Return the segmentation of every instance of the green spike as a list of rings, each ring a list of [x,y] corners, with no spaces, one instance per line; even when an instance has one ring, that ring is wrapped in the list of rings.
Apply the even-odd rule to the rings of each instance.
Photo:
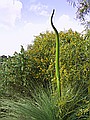
[[[57,90],[59,95],[61,96],[61,90],[60,79],[59,66],[59,36],[58,32],[53,23],[53,17],[55,10],[54,8],[51,16],[51,25],[55,32],[56,36],[56,71],[57,85]]]

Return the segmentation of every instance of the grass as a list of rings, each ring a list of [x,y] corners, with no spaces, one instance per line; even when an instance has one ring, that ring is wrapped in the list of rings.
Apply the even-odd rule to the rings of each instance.
[[[73,89],[68,88],[66,92],[61,98],[57,96],[59,95],[57,94],[51,94],[51,91],[48,91],[40,87],[34,90],[34,93],[32,93],[32,97],[19,97],[15,99],[9,98],[1,98],[0,111],[0,120],[88,120],[89,114],[89,102],[88,97],[86,93],[87,93],[87,86],[84,90],[84,86],[82,84],[77,90],[75,94],[75,85]]]
[[[33,93],[35,94],[32,94],[32,98],[25,98],[21,97],[23,98],[18,98],[17,101],[12,100],[8,99],[1,99],[1,110],[2,112],[0,114],[1,114],[0,116],[0,120],[9,120],[13,118],[15,120],[58,120],[58,117],[56,115],[56,111],[57,107],[55,106],[55,102],[53,98],[49,93],[45,92],[46,91],[42,89],[38,89],[38,90]]]

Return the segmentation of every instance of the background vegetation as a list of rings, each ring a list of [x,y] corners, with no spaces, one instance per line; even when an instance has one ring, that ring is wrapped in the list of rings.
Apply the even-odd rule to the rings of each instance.
[[[35,119],[36,120],[43,120],[41,119],[48,120],[84,120],[89,118],[89,109],[90,81],[90,31],[83,35],[75,31],[75,32],[70,29],[70,30],[66,31],[62,32],[64,31],[59,32],[60,40],[60,78],[62,87],[61,88],[61,98],[58,98],[56,88],[55,64],[55,34],[52,32],[40,33],[40,35],[35,37],[35,39],[33,45],[28,45],[28,49],[25,51],[22,45],[20,53],[15,52],[13,56],[1,56],[0,59],[0,102],[1,100],[0,109],[0,120],[11,120],[9,119],[31,120]]]

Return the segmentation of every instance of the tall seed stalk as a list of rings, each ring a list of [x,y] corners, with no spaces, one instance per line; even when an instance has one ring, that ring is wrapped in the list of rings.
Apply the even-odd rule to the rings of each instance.
[[[51,16],[51,25],[54,31],[55,31],[56,39],[56,71],[57,85],[57,90],[60,97],[61,95],[61,84],[60,79],[59,66],[59,36],[58,32],[53,23],[53,17],[55,10],[54,8]]]

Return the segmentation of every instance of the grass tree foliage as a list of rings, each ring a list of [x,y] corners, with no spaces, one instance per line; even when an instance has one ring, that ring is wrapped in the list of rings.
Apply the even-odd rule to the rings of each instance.
[[[42,118],[45,120],[88,120],[90,105],[89,107],[90,97],[89,99],[90,91],[90,51],[90,31],[87,32],[84,36],[75,31],[75,32],[70,29],[70,30],[66,31],[62,32],[64,31],[59,32],[60,42],[60,55],[59,59],[60,67],[60,78],[62,82],[61,85],[62,97],[60,98],[59,99],[56,90],[57,84],[55,72],[55,51],[56,53],[55,44],[56,40],[55,39],[55,34],[52,32],[40,33],[40,35],[35,37],[34,44],[26,51],[24,50],[22,46],[21,45],[21,49],[20,53],[15,53],[11,58],[10,56],[0,61],[0,120],[42,120]],[[51,88],[50,86],[48,91],[48,88],[47,90],[49,82],[51,84]],[[39,82],[39,86],[35,83]]]
[[[32,98],[30,97],[23,97],[15,99],[11,99],[1,98],[0,101],[1,102],[0,107],[0,120],[43,120],[41,119],[46,120],[87,120],[87,119],[89,115],[88,110],[89,112],[89,105],[88,107],[89,102],[87,98],[88,97],[86,93],[86,89],[82,89],[84,90],[81,92],[81,88],[85,87],[82,84],[77,90],[76,94],[73,94],[73,92],[74,88],[69,91],[68,90],[65,96],[64,96],[60,99],[58,98],[58,94],[56,95],[52,95],[49,90],[48,92],[41,87],[37,89],[37,87],[34,92],[33,94],[32,92]]]

